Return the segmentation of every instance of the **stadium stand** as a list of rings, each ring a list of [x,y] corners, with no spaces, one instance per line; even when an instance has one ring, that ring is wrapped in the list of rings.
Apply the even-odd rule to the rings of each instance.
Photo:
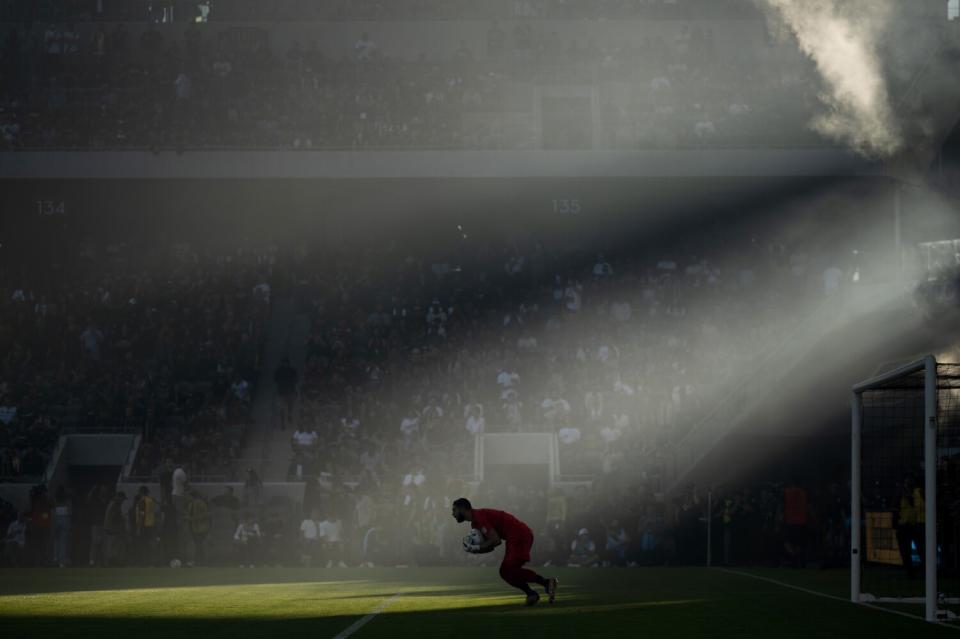
[[[310,554],[291,550],[304,521],[336,531],[336,545],[314,550],[322,561],[357,565],[462,563],[448,509],[451,498],[469,493],[527,515],[541,541],[537,561],[576,565],[702,564],[706,519],[718,530],[715,553],[723,564],[842,564],[850,538],[845,479],[830,474],[811,486],[777,483],[685,488],[667,496],[663,473],[674,447],[730,388],[735,371],[747,370],[803,318],[792,311],[833,300],[862,277],[842,239],[786,238],[717,227],[678,243],[623,251],[596,245],[570,252],[494,231],[491,242],[446,252],[367,238],[339,249],[241,240],[236,229],[218,228],[209,244],[152,237],[123,241],[59,237],[54,250],[4,259],[0,282],[0,480],[34,485],[24,514],[0,499],[0,530],[26,531],[6,538],[3,558],[12,565],[66,563],[49,525],[57,506],[76,512],[74,562],[115,564],[296,563]],[[440,2],[427,0],[308,3],[291,0],[244,2],[31,2],[1,1],[0,146],[6,151],[483,149],[719,149],[830,144],[805,129],[817,97],[810,63],[771,40],[760,17],[738,0]],[[593,478],[568,487],[471,485],[477,435],[502,432],[555,434],[564,473]],[[79,495],[72,486],[43,486],[43,476],[61,434],[118,431],[140,435],[122,493],[111,483]],[[308,336],[285,353],[299,362],[291,423],[278,435],[280,409],[256,424],[253,400],[274,401],[277,388],[263,388],[267,334],[280,289],[309,321]],[[285,445],[258,470],[241,465],[245,451],[278,436]],[[591,21],[630,21],[631,38],[599,37]],[[957,193],[957,175],[942,177],[943,191]],[[424,53],[417,48],[442,31],[451,31]],[[171,493],[180,471],[192,490]],[[719,33],[718,18],[734,15],[733,26]]]
[[[4,416],[2,476],[33,478],[41,475],[51,449],[61,432],[102,432],[134,430],[146,435],[135,464],[136,474],[154,478],[160,462],[169,457],[192,465],[198,475],[232,475],[249,417],[250,388],[240,389],[255,382],[270,293],[260,294],[270,277],[268,252],[200,253],[188,246],[164,246],[150,252],[135,244],[82,242],[73,254],[58,255],[52,263],[21,265],[6,272],[2,289],[4,352],[2,375]]]
[[[448,34],[444,22],[405,22],[402,31],[388,21],[350,23],[358,31],[345,35],[337,22],[317,22],[314,29],[285,26],[151,24],[144,22],[9,22],[1,46],[5,89],[0,97],[0,128],[5,149],[181,150],[208,149],[631,149],[820,146],[825,142],[805,129],[816,101],[810,64],[769,40],[762,19],[737,21],[737,37],[715,37],[716,21],[637,21],[617,39],[589,22],[528,20],[466,22]],[[410,46],[409,41],[437,40],[432,51]],[[740,73],[742,59],[766,60],[751,65],[749,74]],[[541,134],[533,135],[530,122],[543,120]]]

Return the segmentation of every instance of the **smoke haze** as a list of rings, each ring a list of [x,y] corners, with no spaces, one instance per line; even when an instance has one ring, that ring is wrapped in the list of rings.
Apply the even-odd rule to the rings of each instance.
[[[903,147],[903,138],[891,107],[879,47],[894,12],[890,0],[757,0],[772,21],[784,25],[794,34],[801,50],[813,60],[824,82],[824,90],[820,96],[826,111],[812,120],[811,127],[823,135],[842,143],[864,156],[880,158],[890,157]]]

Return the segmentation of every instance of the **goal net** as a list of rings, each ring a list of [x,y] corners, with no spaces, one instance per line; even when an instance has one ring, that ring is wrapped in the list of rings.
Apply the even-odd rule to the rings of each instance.
[[[960,612],[960,420],[960,365],[938,363],[930,356],[853,386],[852,400],[851,551],[851,597],[854,602],[897,606],[908,612],[911,606],[928,621],[954,620]]]

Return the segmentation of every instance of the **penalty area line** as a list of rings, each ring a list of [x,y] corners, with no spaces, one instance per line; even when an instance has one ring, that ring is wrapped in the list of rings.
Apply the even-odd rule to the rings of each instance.
[[[773,579],[745,572],[735,570],[720,568],[714,568],[719,572],[736,575],[770,583],[782,587],[802,592],[810,595],[842,602],[847,603],[853,603],[847,598],[841,597],[805,588]],[[911,619],[921,621],[925,621],[923,617],[916,615],[875,605],[868,603],[862,602],[857,605]],[[960,630],[960,627],[940,622],[933,622],[939,626],[955,630]]]
[[[401,593],[398,592],[382,602],[369,613],[356,621],[347,628],[335,636],[334,639],[345,639],[353,634],[369,622],[399,598]]]

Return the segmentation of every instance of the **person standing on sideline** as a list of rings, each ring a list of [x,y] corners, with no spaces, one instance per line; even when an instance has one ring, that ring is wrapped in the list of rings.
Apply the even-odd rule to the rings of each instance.
[[[127,498],[123,491],[117,491],[105,510],[103,529],[105,536],[105,565],[117,565],[123,562],[125,552],[126,530],[122,507]]]
[[[182,465],[178,465],[173,471],[171,481],[171,491],[174,507],[181,513],[185,512],[187,501],[187,487],[188,479],[187,474]]]
[[[788,560],[793,567],[802,568],[806,566],[806,554],[808,511],[808,495],[806,490],[800,486],[797,481],[792,481],[784,489],[784,507],[783,511],[784,535],[784,547]]]
[[[72,531],[72,517],[73,511],[69,496],[64,486],[60,485],[56,488],[53,510],[54,552],[54,564],[62,568],[70,564],[70,542]]]
[[[27,531],[27,547],[30,564],[36,566],[48,566],[51,555],[50,542],[52,522],[52,504],[49,498],[46,485],[40,484],[30,490],[30,515]]]
[[[908,477],[904,481],[896,515],[895,526],[899,553],[908,578],[913,578],[917,576],[918,572],[913,560],[914,549],[916,549],[922,567],[925,556],[924,534],[925,520],[925,502],[922,489],[914,477]]]
[[[180,534],[180,514],[174,505],[173,499],[168,498],[161,500],[161,519],[162,521],[160,533],[161,557],[163,564],[168,564],[175,559],[180,559],[181,555]]]
[[[105,550],[104,525],[106,510],[110,501],[108,488],[104,485],[95,485],[88,494],[86,504],[90,521],[89,566],[103,565],[105,561]]]
[[[175,521],[177,528],[177,537],[178,541],[175,547],[175,558],[181,558],[186,556],[185,549],[186,542],[189,535],[189,528],[187,518],[188,492],[187,494],[188,477],[183,465],[177,465],[171,476],[171,490],[172,504],[176,514]]]
[[[28,517],[26,511],[20,511],[18,515],[17,519],[10,523],[6,531],[5,542],[3,546],[4,553],[2,558],[8,565],[17,567],[21,566],[24,562],[26,554],[26,541],[27,523]]]
[[[149,489],[145,486],[141,486],[133,506],[134,514],[133,524],[134,541],[136,548],[134,555],[136,561],[142,565],[151,565],[155,562],[153,548],[158,537],[159,521],[159,504],[149,493]]]
[[[234,540],[236,544],[240,561],[240,568],[247,567],[253,568],[258,560],[259,546],[262,536],[261,531],[253,513],[247,512],[244,516],[242,521],[236,530],[234,536]]]
[[[247,478],[244,484],[244,506],[250,508],[257,508],[260,506],[263,486],[263,483],[254,469],[249,468]]]
[[[273,375],[277,390],[279,405],[279,424],[280,430],[285,430],[287,424],[292,422],[297,395],[299,378],[297,370],[291,366],[289,357],[284,357]]]
[[[189,527],[194,546],[193,561],[188,562],[188,566],[205,564],[205,541],[210,529],[210,517],[208,504],[197,490],[190,490],[190,501],[187,508],[187,515]]]

